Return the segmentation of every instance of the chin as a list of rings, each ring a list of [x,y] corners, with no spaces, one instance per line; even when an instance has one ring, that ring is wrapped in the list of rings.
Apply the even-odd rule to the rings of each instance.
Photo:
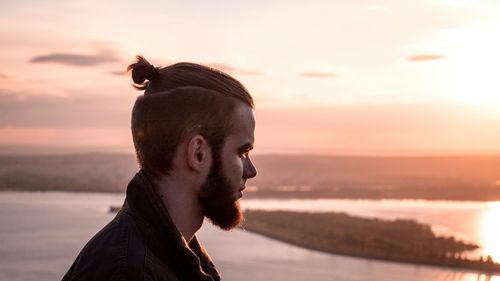
[[[206,217],[212,221],[213,224],[219,227],[224,230],[230,230],[240,225],[243,221],[244,217],[240,207],[239,201],[238,199],[228,206],[221,208],[216,209],[218,210],[211,210],[215,212],[206,213]]]

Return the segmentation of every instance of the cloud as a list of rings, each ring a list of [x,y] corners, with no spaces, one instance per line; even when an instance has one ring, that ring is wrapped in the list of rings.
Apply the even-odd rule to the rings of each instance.
[[[0,74],[0,80],[10,79],[9,78],[9,76],[5,74],[1,73]]]
[[[446,57],[442,55],[436,54],[423,54],[421,55],[416,55],[408,57],[407,58],[408,61],[423,61],[434,60],[445,59]]]
[[[122,76],[126,75],[127,72],[124,70],[122,71],[109,71],[108,73],[112,75],[118,76]]]
[[[132,143],[129,128],[125,127],[119,128],[37,128],[12,127],[0,127],[0,135],[5,136],[0,139],[0,154],[7,152],[10,153],[24,153],[46,151],[47,150],[55,152],[71,152],[78,151],[78,148],[84,148],[106,152],[133,151]]]
[[[97,96],[84,96],[80,94],[69,94],[65,97],[42,93],[35,95],[22,92],[18,92],[0,89],[0,127],[5,126],[32,128],[99,128],[128,127],[130,121],[131,97],[123,96],[111,96],[107,95]]]
[[[55,53],[44,55],[36,56],[31,59],[30,62],[35,63],[55,63],[64,65],[81,66],[91,66],[113,62],[117,62],[121,61],[117,56],[115,51],[107,50],[102,50],[97,53],[92,55],[71,53]]]
[[[317,72],[305,72],[300,74],[302,77],[313,78],[336,78],[338,75],[335,73]]]

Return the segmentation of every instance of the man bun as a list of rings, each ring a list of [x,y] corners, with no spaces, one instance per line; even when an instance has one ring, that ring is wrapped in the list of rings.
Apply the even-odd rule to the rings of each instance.
[[[147,88],[149,84],[149,81],[153,81],[159,74],[159,68],[154,66],[147,61],[143,56],[139,55],[136,57],[137,61],[127,67],[127,72],[131,71],[132,78],[134,87],[139,90],[143,90]]]

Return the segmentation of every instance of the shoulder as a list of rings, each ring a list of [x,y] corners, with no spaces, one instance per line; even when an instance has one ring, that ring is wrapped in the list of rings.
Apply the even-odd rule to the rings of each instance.
[[[81,251],[71,267],[62,280],[126,280],[128,256],[128,249],[130,240],[140,241],[140,239],[133,239],[135,234],[133,218],[129,215],[120,211],[113,220],[102,229],[92,238],[88,242]],[[132,245],[136,248],[146,247],[143,242],[138,245]]]
[[[152,249],[148,248],[151,242],[147,237],[148,228],[143,222],[126,212],[120,211],[115,218],[102,229],[85,245],[69,270],[63,278],[63,281],[77,281],[90,280],[94,281],[107,280],[155,280],[178,281],[176,275],[170,266],[166,264],[153,253]]]

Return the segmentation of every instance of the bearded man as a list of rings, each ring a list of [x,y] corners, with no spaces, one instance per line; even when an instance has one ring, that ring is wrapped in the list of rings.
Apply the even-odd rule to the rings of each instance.
[[[256,175],[256,170],[249,157],[249,152],[253,148],[255,123],[253,99],[243,85],[229,75],[207,67],[191,63],[180,63],[162,68],[153,67],[144,57],[138,56],[137,62],[129,66],[135,88],[145,90],[144,95],[138,97],[132,112],[132,135],[140,170],[129,183],[123,207],[112,221],[93,237],[82,250],[62,280],[220,280],[220,276],[210,258],[198,241],[195,234],[201,227],[205,217],[224,230],[229,230],[240,224],[243,218],[239,204],[246,181]]]

